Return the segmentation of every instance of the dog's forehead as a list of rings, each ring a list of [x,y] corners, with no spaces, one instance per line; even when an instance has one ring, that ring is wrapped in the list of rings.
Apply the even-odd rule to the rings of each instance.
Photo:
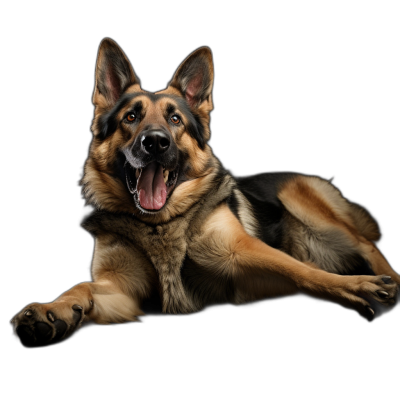
[[[138,108],[147,115],[154,114],[164,115],[173,113],[174,112],[178,112],[184,116],[191,112],[186,101],[182,96],[180,92],[173,88],[169,88],[155,93],[145,91],[141,89],[137,90],[137,88],[129,88],[116,104],[115,109],[118,114],[130,111],[138,111]]]
[[[183,105],[182,102],[183,98],[173,91],[168,91],[164,90],[159,92],[147,92],[142,90],[138,91],[137,90],[131,91],[128,89],[123,97],[128,101],[125,101],[125,106],[129,107],[139,102],[140,102],[144,109],[165,109],[171,106],[178,108]]]

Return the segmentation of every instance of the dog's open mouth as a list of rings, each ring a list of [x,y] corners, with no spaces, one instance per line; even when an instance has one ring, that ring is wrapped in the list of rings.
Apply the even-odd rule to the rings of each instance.
[[[160,164],[155,161],[153,161],[143,168],[135,169],[126,161],[125,166],[126,183],[131,195],[132,193],[138,206],[144,210],[151,211],[159,211],[165,204],[169,195],[175,186],[178,175],[178,168],[171,172],[165,168]]]

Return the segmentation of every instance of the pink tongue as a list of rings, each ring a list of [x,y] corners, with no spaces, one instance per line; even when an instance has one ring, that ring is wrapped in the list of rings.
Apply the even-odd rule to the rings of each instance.
[[[148,210],[158,210],[162,208],[166,202],[167,190],[164,180],[163,173],[163,169],[161,165],[155,162],[152,162],[143,169],[137,184],[137,190],[141,207],[142,207]]]

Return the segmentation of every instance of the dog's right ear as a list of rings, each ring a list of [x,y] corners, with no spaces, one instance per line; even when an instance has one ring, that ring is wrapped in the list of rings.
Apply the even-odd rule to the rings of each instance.
[[[93,101],[94,105],[106,108],[111,108],[129,86],[136,84],[140,84],[140,80],[136,75],[128,59],[116,42],[109,38],[104,38],[100,44],[98,52],[95,77],[95,86],[93,96]]]

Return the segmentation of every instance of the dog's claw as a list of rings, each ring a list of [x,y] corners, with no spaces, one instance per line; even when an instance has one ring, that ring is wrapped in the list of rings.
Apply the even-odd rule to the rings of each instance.
[[[48,319],[52,322],[56,321],[55,320],[54,314],[53,313],[49,311],[47,314]]]
[[[72,308],[75,312],[74,313],[73,319],[75,324],[80,324],[78,323],[82,322],[82,318],[84,317],[83,307],[77,304],[74,304],[72,307]]]
[[[387,298],[389,295],[389,293],[385,291],[376,291],[376,292],[379,296],[379,297],[383,298]]]
[[[368,319],[371,320],[373,319],[375,312],[371,307],[367,306],[366,305],[366,309],[368,313]]]
[[[30,317],[33,315],[32,311],[30,310],[26,310],[24,313],[25,316]]]
[[[387,284],[388,284],[392,282],[392,280],[390,276],[383,276],[382,279],[386,285]]]

